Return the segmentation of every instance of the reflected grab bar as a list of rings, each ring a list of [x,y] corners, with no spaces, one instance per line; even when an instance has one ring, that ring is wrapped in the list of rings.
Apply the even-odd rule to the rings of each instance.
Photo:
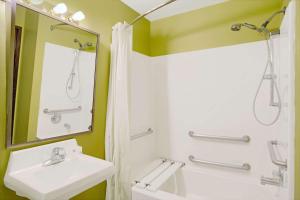
[[[250,164],[246,163],[244,163],[241,165],[234,164],[230,164],[218,162],[207,161],[205,160],[196,159],[194,156],[190,155],[189,158],[190,161],[196,163],[207,165],[209,165],[221,167],[235,169],[249,171],[251,168]]]
[[[281,160],[277,158],[275,150],[273,147],[279,145],[278,141],[269,141],[268,143],[268,147],[271,159],[273,164],[274,164],[281,167],[287,168],[287,161],[285,160],[286,161],[281,161]]]
[[[251,139],[250,138],[248,135],[246,135],[242,137],[233,137],[223,136],[207,135],[201,134],[197,134],[192,131],[189,131],[189,135],[192,137],[200,138],[205,139],[218,140],[227,141],[236,142],[240,142],[249,143]]]
[[[81,111],[82,107],[80,106],[76,107],[78,108],[64,109],[50,110],[47,108],[42,111],[46,114],[55,114],[59,113],[74,112]]]
[[[153,133],[154,132],[152,128],[148,128],[150,129],[147,129],[147,131],[140,133],[130,136],[130,139],[133,140],[143,137],[147,135],[149,135]]]

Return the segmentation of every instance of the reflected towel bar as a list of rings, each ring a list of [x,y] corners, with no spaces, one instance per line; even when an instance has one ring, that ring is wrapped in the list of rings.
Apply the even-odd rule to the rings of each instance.
[[[153,133],[154,132],[152,128],[148,128],[150,129],[147,129],[147,131],[140,133],[130,136],[130,139],[133,140],[143,137],[147,135],[149,135]]]
[[[233,137],[223,136],[207,135],[201,134],[197,134],[192,131],[189,131],[189,135],[192,137],[205,139],[218,140],[227,141],[236,142],[240,142],[249,143],[251,139],[250,138],[248,135],[246,135],[242,137]]]
[[[278,165],[276,166],[287,168],[287,161],[285,160],[286,161],[281,161],[281,160],[277,158],[276,153],[274,147],[278,146],[279,145],[278,141],[269,141],[268,143],[268,147],[271,159],[273,164]]]
[[[203,160],[196,159],[194,156],[190,155],[189,158],[190,161],[196,163],[207,165],[222,167],[227,168],[242,170],[249,171],[251,168],[250,164],[246,163],[242,164],[243,165],[231,164],[223,163],[219,162],[215,162]]]
[[[76,107],[78,108],[64,109],[50,110],[46,108],[43,112],[46,114],[51,114],[49,115],[54,114],[61,113],[72,112],[76,112],[81,111],[82,107],[80,106]]]

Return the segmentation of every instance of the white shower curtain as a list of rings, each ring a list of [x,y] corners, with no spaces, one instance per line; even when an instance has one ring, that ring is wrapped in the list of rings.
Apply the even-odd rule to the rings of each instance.
[[[106,160],[113,162],[116,170],[114,176],[108,181],[107,185],[106,200],[131,200],[130,170],[129,155],[130,145],[129,122],[128,86],[128,68],[132,46],[132,27],[128,27],[128,25],[124,23],[118,23],[113,28],[111,50],[111,56],[110,79],[108,103],[106,127]]]

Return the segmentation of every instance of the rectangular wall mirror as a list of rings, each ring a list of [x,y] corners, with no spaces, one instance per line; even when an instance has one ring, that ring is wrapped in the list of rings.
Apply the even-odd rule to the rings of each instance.
[[[98,41],[99,35],[91,31],[85,30],[59,20],[48,15],[37,12],[30,8],[17,4],[15,18],[15,39],[14,62],[11,70],[13,71],[10,83],[11,95],[10,122],[11,129],[8,133],[8,138],[7,145],[11,146],[75,134],[91,132],[93,124],[93,107],[95,71],[96,67]]]

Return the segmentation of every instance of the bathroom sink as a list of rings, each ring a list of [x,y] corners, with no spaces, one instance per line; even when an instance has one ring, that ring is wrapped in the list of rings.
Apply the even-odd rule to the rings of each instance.
[[[52,200],[59,199],[61,200],[68,199],[104,181],[108,178],[113,175],[114,170],[113,163],[90,156],[81,153],[81,147],[78,146],[76,140],[69,140],[66,141],[19,151],[12,152],[10,158],[9,165],[4,180],[6,186],[16,192],[20,196],[26,197],[33,200]],[[66,156],[65,160],[59,163],[47,166],[44,165],[46,158],[49,158],[51,148],[60,147],[66,149]],[[27,159],[32,158],[33,160]]]

